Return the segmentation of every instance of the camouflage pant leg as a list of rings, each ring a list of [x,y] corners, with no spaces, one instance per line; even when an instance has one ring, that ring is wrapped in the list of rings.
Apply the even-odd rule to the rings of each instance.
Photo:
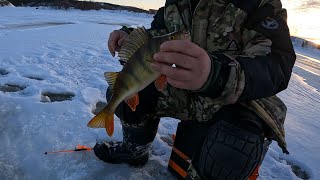
[[[211,98],[203,97],[198,94],[191,91],[180,89],[175,88],[169,85],[168,85],[167,89],[160,94],[155,112],[156,116],[163,117],[170,117],[175,118],[181,120],[190,120],[199,122],[204,123],[212,120],[214,113],[218,111],[221,106],[215,103]]]
[[[167,90],[162,91],[159,97],[158,102],[156,108],[155,115],[159,117],[170,117],[182,120],[188,120],[189,118],[189,110],[188,112],[189,106],[189,92],[186,90],[178,89],[168,85],[166,89]]]

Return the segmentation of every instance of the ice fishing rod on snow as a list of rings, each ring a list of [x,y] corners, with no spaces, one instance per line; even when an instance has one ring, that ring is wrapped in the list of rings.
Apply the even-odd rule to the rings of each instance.
[[[93,150],[92,148],[82,145],[78,145],[74,148],[76,149],[65,150],[61,150],[49,152],[45,152],[44,154],[53,154],[66,152],[70,152],[85,151],[89,151]]]

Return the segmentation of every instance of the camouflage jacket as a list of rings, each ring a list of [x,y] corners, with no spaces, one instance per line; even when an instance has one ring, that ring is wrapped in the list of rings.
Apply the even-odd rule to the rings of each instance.
[[[165,7],[160,8],[151,24],[150,34],[155,36],[165,34],[170,32],[188,29],[191,31],[192,41],[207,51],[212,61],[212,65],[211,72],[207,81],[202,88],[195,92],[191,92],[180,90],[173,93],[178,96],[188,98],[186,101],[189,105],[187,115],[174,116],[180,120],[197,119],[200,121],[210,121],[214,113],[219,110],[222,106],[229,104],[239,103],[253,111],[264,120],[266,124],[270,127],[271,131],[266,137],[275,139],[284,152],[288,153],[285,140],[284,123],[286,112],[286,105],[275,95],[279,92],[286,89],[289,81],[294,63],[296,58],[291,41],[288,27],[286,22],[287,14],[285,9],[283,9],[280,0],[255,0],[249,1],[237,0],[167,0]],[[121,28],[125,31],[130,32],[127,28]]]
[[[187,29],[191,30],[192,41],[207,51],[212,60],[212,69],[207,82],[197,93],[202,96],[199,96],[201,104],[192,104],[201,110],[195,112],[196,116],[205,119],[210,119],[212,113],[216,112],[221,106],[229,104],[240,103],[253,111],[262,118],[272,131],[268,136],[276,140],[283,151],[287,153],[284,128],[284,122],[286,114],[286,106],[275,94],[287,88],[295,60],[295,55],[290,38],[289,31],[286,21],[287,16],[286,11],[282,7],[280,0],[258,0],[254,1],[228,0],[202,0],[198,1],[182,0],[167,0],[165,7],[160,8],[151,25],[150,33],[165,33]],[[208,111],[200,109],[207,107],[213,107]]]

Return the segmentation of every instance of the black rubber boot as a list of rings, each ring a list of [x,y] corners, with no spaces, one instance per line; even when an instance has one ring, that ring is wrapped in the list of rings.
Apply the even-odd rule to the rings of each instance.
[[[104,161],[105,162],[115,164],[126,163],[133,166],[142,166],[146,164],[148,160],[149,155],[148,154],[148,148],[147,146],[138,148],[140,149],[139,154],[132,150],[136,148],[129,147],[126,143],[120,142],[100,142],[95,145],[93,149],[95,154],[99,159]]]
[[[148,160],[150,148],[151,144],[155,137],[157,131],[157,127],[160,119],[154,119],[145,117],[147,118],[139,124],[130,124],[122,122],[123,132],[123,142],[100,142],[96,144],[93,150],[98,158],[106,162],[115,164],[122,163],[127,163],[134,166],[141,166],[146,164]]]
[[[149,86],[142,91],[142,93],[139,93],[140,103],[134,113],[127,104],[121,103],[117,108],[115,113],[121,120],[123,132],[123,142],[100,142],[95,145],[94,150],[97,157],[105,162],[117,164],[122,163],[127,163],[134,166],[142,166],[146,164],[148,160],[149,156],[150,146],[156,135],[157,130],[160,118],[154,116],[153,114],[159,94],[152,84],[152,86]],[[111,93],[108,88],[107,95],[107,101],[109,101],[111,97]]]
[[[123,142],[105,142],[107,141],[97,143],[93,149],[96,155],[99,159],[109,163],[117,164],[121,163],[125,163],[129,164],[133,166],[142,166],[146,164],[148,160],[151,144],[154,139],[156,135],[159,120],[158,118],[154,119],[146,117],[146,119],[139,124],[129,124],[122,121],[123,133]]]

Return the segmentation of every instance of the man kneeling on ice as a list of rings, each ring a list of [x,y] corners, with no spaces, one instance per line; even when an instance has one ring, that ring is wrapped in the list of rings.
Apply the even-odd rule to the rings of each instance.
[[[271,141],[276,140],[283,151],[287,154],[284,129],[283,125],[286,113],[286,106],[275,94],[287,88],[295,60],[295,56],[286,22],[286,12],[282,7],[280,0],[167,0],[165,6],[159,9],[151,24],[151,28],[146,31],[152,38],[173,32],[186,31],[190,32],[191,40],[183,40],[171,39],[162,43],[160,48],[151,58],[151,69],[164,77],[158,85],[162,83],[163,91],[158,91],[158,86],[152,83],[142,90],[133,99],[120,103],[115,110],[115,114],[121,119],[123,130],[123,142],[98,142],[93,149],[99,159],[109,163],[127,163],[134,166],[141,166],[147,163],[151,144],[155,137],[159,123],[160,117],[172,117],[180,120],[176,134],[172,152],[169,163],[169,169],[180,177],[188,179],[241,179],[256,178],[257,168],[261,163]],[[124,27],[111,33],[108,42],[109,49],[112,55],[121,48],[131,32],[139,33],[139,31]],[[113,122],[109,121],[110,126],[101,120],[100,125],[105,125],[109,134],[113,133]],[[106,93],[108,102],[112,99],[112,84]],[[109,80],[114,76],[108,75]],[[163,82],[169,83],[164,87]],[[95,127],[93,123],[88,126]]]

